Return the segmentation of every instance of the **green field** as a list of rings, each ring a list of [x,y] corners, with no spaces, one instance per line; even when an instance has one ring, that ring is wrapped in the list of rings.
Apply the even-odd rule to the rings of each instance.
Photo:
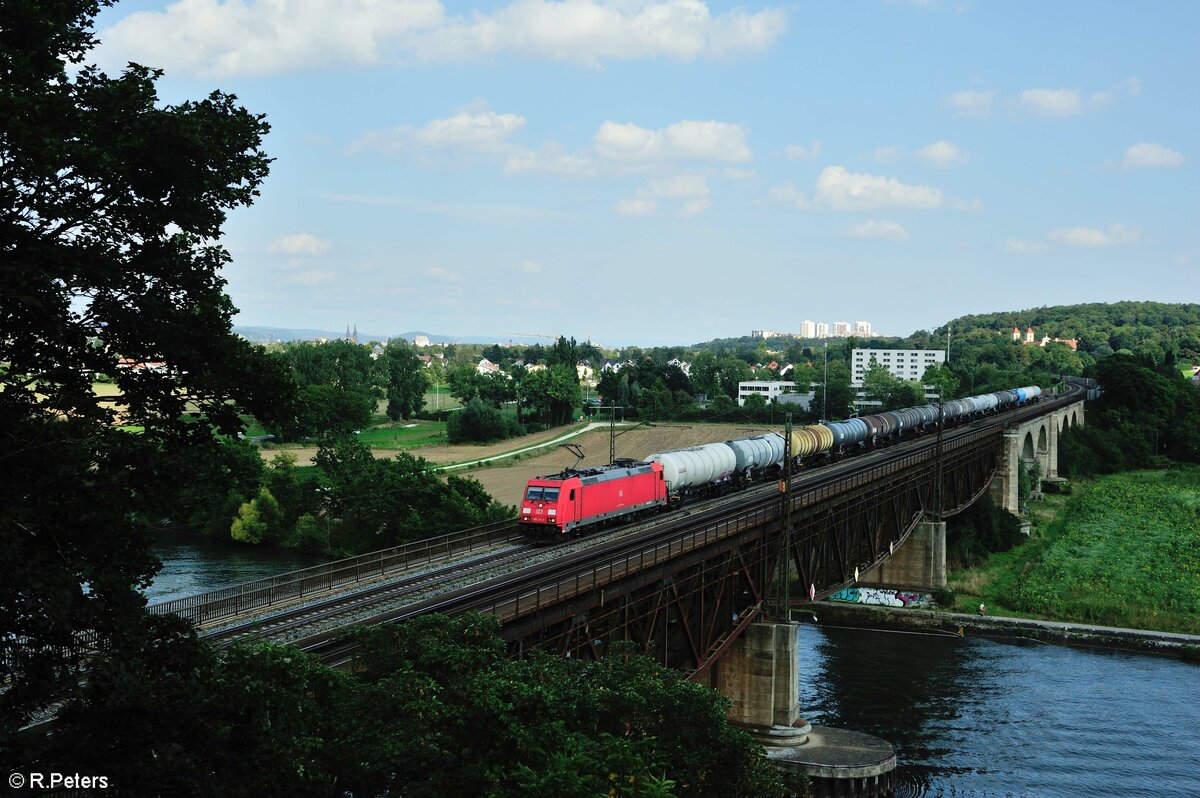
[[[959,608],[968,609],[983,600],[991,614],[1008,614],[1105,625],[1200,634],[1200,468],[1178,466],[1170,470],[1128,473],[1104,477],[1078,485],[1070,499],[1059,499],[1052,519],[1020,546],[1008,552],[992,555],[982,567],[955,574],[951,584],[959,593]]]
[[[356,437],[362,443],[372,448],[399,450],[446,443],[446,422],[422,421],[413,420],[377,425],[361,431]]]

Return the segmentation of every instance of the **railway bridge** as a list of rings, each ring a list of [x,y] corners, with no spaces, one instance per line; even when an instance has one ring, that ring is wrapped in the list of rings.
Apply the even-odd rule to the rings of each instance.
[[[965,509],[987,491],[1004,508],[1018,512],[1020,471],[1036,462],[1043,477],[1056,478],[1058,436],[1068,427],[1084,423],[1083,389],[1072,386],[1039,402],[818,468],[803,470],[781,483],[750,488],[725,500],[669,514],[660,523],[639,525],[626,534],[599,535],[572,549],[460,587],[434,590],[390,610],[368,611],[370,596],[355,598],[356,608],[331,628],[284,639],[334,664],[352,660],[355,644],[335,627],[400,621],[421,614],[478,611],[496,616],[513,656],[538,648],[573,657],[598,658],[611,650],[638,651],[721,691],[732,700],[731,719],[760,731],[759,740],[793,746],[808,729],[798,718],[795,670],[796,631],[787,624],[792,598],[815,600],[859,582],[931,589],[945,584],[945,519]],[[413,564],[516,539],[515,522],[459,539],[417,545],[414,551],[377,553],[259,586],[244,586],[150,608],[206,622],[261,605],[291,606],[296,598],[369,577],[383,579],[390,567],[404,574],[414,570]],[[301,619],[275,622],[264,616],[235,628],[268,635],[272,629],[301,628],[306,610],[288,610]],[[213,634],[217,642],[239,638],[226,630]]]
[[[906,587],[933,587],[944,583],[944,519],[966,508],[987,490],[1005,508],[1017,511],[1017,485],[1022,464],[1039,462],[1043,476],[1055,477],[1058,435],[1068,426],[1084,423],[1083,392],[1072,386],[1035,404],[822,467],[797,472],[790,482],[744,490],[728,501],[671,514],[664,521],[534,564],[376,614],[357,611],[344,625],[394,621],[428,612],[458,613],[473,610],[495,614],[514,656],[535,647],[577,657],[598,657],[620,642],[701,680],[713,682],[713,665],[753,621],[784,614],[771,597],[821,598],[860,580],[877,579],[885,561],[903,568]],[[161,612],[177,612],[200,622],[259,603],[286,606],[284,589],[270,583],[264,587],[245,586],[151,608]],[[336,662],[349,645],[329,629],[291,641]],[[333,585],[335,568],[294,580],[285,585],[295,596]],[[365,556],[340,567],[359,579],[363,571],[386,572],[386,563]],[[271,629],[269,619],[255,621],[256,630]]]

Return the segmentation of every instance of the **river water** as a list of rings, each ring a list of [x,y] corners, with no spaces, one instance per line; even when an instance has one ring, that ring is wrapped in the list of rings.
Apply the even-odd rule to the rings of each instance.
[[[145,593],[150,605],[304,568],[324,562],[322,558],[256,546],[241,545],[232,542],[210,541],[194,538],[166,538],[155,543],[153,550],[163,563],[163,567]]]
[[[826,627],[809,624],[801,627],[801,712],[810,722],[874,734],[897,744],[899,764],[897,796],[999,796],[1062,797],[1200,796],[1200,665],[1149,655],[1076,648],[1018,640],[1006,641]]]
[[[801,632],[800,690],[802,714],[813,723],[870,733],[895,743],[899,754],[898,798],[917,796],[969,798],[1130,798],[1136,796],[1200,797],[1200,665],[1156,656],[1070,647],[1018,640],[1006,641],[805,625]],[[147,592],[152,604],[317,564],[318,558],[230,544],[187,540],[159,542],[155,549],[165,566]]]

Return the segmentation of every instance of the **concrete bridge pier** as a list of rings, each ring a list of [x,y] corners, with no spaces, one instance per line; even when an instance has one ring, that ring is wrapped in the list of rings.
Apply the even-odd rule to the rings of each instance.
[[[767,757],[786,774],[806,774],[810,780],[813,796],[852,796],[856,798],[883,798],[894,793],[896,760],[894,746],[883,739],[864,734],[808,724],[799,714],[798,672],[799,625],[787,623],[756,623],[749,626],[716,664],[716,680],[719,691],[730,700],[729,719],[745,729],[765,747]]]
[[[921,521],[902,544],[898,547],[876,568],[859,578],[860,584],[878,586],[901,587],[929,590],[946,587],[947,581],[946,558],[946,523],[942,521]]]

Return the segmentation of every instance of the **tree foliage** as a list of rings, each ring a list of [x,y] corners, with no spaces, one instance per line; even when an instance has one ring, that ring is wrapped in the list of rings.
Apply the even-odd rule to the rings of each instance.
[[[509,517],[511,510],[492,501],[490,496],[473,479],[452,477],[443,482],[427,465],[424,460],[402,452],[393,459],[377,459],[366,446],[353,439],[345,438],[321,445],[315,458],[322,490],[320,512],[330,525],[331,546],[339,550],[363,552],[439,535]]]
[[[186,478],[223,480],[210,472],[204,453],[217,451],[217,433],[232,435],[241,429],[240,414],[249,411],[266,420],[287,407],[288,379],[263,352],[230,333],[233,308],[219,273],[230,257],[218,243],[227,212],[252,202],[270,161],[259,145],[268,125],[219,91],[197,101],[162,104],[156,94],[157,71],[134,65],[115,77],[80,63],[94,43],[92,24],[99,2],[66,0],[55,3],[4,2],[0,8],[0,248],[0,474],[0,682],[0,750],[12,751],[13,735],[38,706],[77,695],[83,656],[76,635],[94,632],[115,658],[143,648],[161,631],[161,622],[144,616],[138,591],[159,567],[148,547],[148,530],[172,514],[172,493],[182,481],[175,467],[186,450],[194,469]],[[118,387],[116,397],[94,395],[91,384],[104,374]]]
[[[494,407],[477,398],[470,400],[459,410],[450,415],[447,422],[447,435],[450,443],[477,442],[485,442],[505,439],[523,434],[523,430],[512,417],[505,416]]]
[[[411,418],[413,414],[419,412],[425,403],[424,395],[428,384],[423,371],[424,367],[416,353],[401,341],[393,341],[388,344],[378,362],[385,378],[387,401],[387,415],[393,421]]]

